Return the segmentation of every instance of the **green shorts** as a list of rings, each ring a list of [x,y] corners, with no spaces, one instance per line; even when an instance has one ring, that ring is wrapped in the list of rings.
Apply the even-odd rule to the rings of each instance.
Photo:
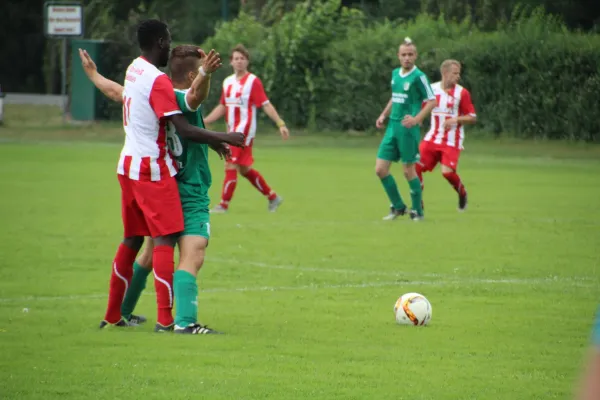
[[[401,121],[397,120],[389,120],[387,128],[378,150],[377,158],[388,161],[395,162],[401,161],[405,164],[417,163],[420,159],[419,149],[420,137],[420,127],[416,126],[412,128],[406,128],[401,125]]]
[[[179,236],[200,236],[210,240],[210,215],[208,207],[209,203],[209,199],[207,194],[202,192],[198,186],[178,182],[179,191],[180,195],[184,219],[184,230]]]

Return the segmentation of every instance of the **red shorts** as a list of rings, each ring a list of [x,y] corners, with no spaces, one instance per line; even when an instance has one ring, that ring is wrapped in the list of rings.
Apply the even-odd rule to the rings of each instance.
[[[419,146],[420,158],[419,164],[423,166],[423,171],[432,171],[438,163],[439,163],[455,170],[457,169],[459,159],[461,151],[460,149],[439,144],[427,141],[422,141]]]
[[[184,230],[184,222],[178,186],[174,177],[169,178],[159,181],[139,181],[130,179],[123,175],[118,175],[122,196],[122,217],[124,228],[124,237],[143,236],[159,237],[179,232]]]
[[[253,165],[254,161],[252,151],[252,141],[248,146],[242,148],[230,146],[231,152],[231,158],[226,161],[236,165],[245,166],[249,167]]]

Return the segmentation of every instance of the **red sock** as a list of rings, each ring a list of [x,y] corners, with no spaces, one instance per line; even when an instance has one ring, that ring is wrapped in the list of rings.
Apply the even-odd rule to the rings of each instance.
[[[466,195],[466,191],[464,185],[463,185],[459,176],[456,172],[452,171],[453,172],[449,172],[443,173],[444,178],[451,184],[457,193],[462,196]]]
[[[109,296],[107,309],[104,320],[113,324],[118,322],[121,318],[121,305],[126,291],[130,284],[133,273],[133,264],[137,255],[138,251],[132,249],[121,243],[117,251],[114,261],[110,281]]]
[[[170,326],[173,322],[172,310],[173,306],[173,285],[174,263],[174,248],[162,245],[163,246],[156,246],[153,250],[153,256],[152,261],[153,265],[155,289],[157,296],[158,315],[157,322],[164,326]]]
[[[423,175],[423,167],[421,164],[417,163],[416,162],[415,167],[416,173],[421,183],[421,187],[423,191],[424,188]]]
[[[220,205],[224,208],[228,208],[229,203],[233,196],[237,183],[237,169],[225,169],[225,175],[222,192],[222,196]]]
[[[267,196],[269,200],[273,200],[277,197],[276,193],[271,189],[262,176],[259,172],[251,168],[244,176],[249,180],[252,185],[260,191],[263,195]]]

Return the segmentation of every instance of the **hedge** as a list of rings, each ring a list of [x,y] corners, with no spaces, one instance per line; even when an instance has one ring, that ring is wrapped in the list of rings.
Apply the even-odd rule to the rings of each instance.
[[[538,11],[516,19],[496,32],[479,32],[469,21],[451,22],[422,15],[410,22],[371,22],[359,11],[340,7],[341,0],[325,0],[314,5],[302,4],[270,27],[263,26],[252,17],[242,13],[237,19],[219,26],[214,36],[201,45],[206,49],[215,48],[224,56],[226,65],[230,49],[237,43],[244,43],[251,51],[251,70],[261,77],[271,99],[288,122],[294,125],[314,129],[351,130],[367,130],[372,128],[375,120],[389,97],[389,72],[399,64],[396,55],[398,45],[405,36],[410,36],[417,45],[419,53],[418,65],[434,81],[439,79],[439,65],[445,58],[455,58],[463,63],[463,85],[470,90],[479,115],[479,127],[498,135],[600,141],[600,119],[592,117],[600,102],[596,99],[600,89],[600,36],[567,31],[559,21]],[[227,65],[213,79],[213,92],[206,108],[210,109],[216,103],[221,82],[232,71]]]

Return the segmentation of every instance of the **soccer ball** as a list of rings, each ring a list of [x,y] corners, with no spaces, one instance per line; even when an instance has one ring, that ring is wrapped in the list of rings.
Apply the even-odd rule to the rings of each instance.
[[[394,306],[395,319],[398,324],[405,325],[427,325],[431,319],[432,315],[432,308],[430,303],[426,298],[426,297],[418,293],[406,293],[397,300]]]

